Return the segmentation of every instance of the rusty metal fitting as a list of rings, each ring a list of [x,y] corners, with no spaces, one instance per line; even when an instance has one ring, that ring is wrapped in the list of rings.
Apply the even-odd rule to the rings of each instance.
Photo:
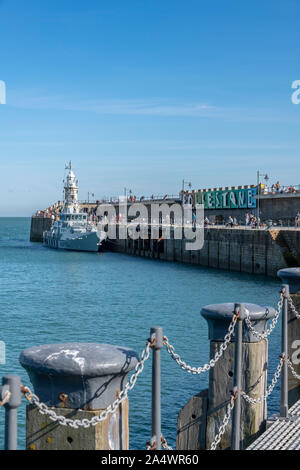
[[[61,402],[61,406],[62,408],[66,408],[67,407],[67,403],[68,395],[65,393],[63,392],[59,394],[59,397],[58,397]]]
[[[231,402],[235,401],[237,399],[238,395],[238,390],[236,389],[237,390],[232,390],[231,393]]]
[[[6,404],[7,403],[8,403],[11,397],[11,392],[9,391],[7,391],[4,396],[2,400],[0,402],[0,408]]]
[[[284,361],[289,360],[289,355],[285,354],[281,354],[279,357],[281,362],[283,363]]]
[[[31,403],[31,399],[32,393],[30,389],[28,388],[30,387],[25,386],[21,386],[21,392],[24,396],[26,400],[30,403]]]
[[[156,441],[154,441],[152,445],[150,442],[147,442],[146,445],[146,449],[152,451],[154,451],[156,448]]]
[[[286,289],[282,288],[280,291],[281,298],[284,299],[286,296],[287,298],[287,293]]]
[[[151,341],[150,337],[147,341],[147,344],[149,344],[149,347],[152,348],[154,347],[157,341],[156,337]]]
[[[233,310],[232,314],[233,312],[233,319],[236,320],[239,318],[240,318],[240,310],[239,308],[236,314]]]

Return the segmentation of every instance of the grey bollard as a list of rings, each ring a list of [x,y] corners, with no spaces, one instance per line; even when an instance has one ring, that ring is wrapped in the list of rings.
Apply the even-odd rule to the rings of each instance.
[[[34,393],[39,397],[40,401],[53,408],[56,414],[65,416],[71,419],[90,419],[99,414],[100,410],[105,409],[117,399],[120,392],[126,385],[128,373],[135,368],[138,361],[138,356],[136,352],[125,347],[94,343],[75,343],[68,343],[44,345],[30,348],[23,351],[20,356],[20,363],[26,370],[34,389]],[[27,411],[26,448],[33,450],[104,450],[129,449],[128,403],[126,399],[119,407],[115,414],[109,414],[106,420],[87,428],[82,427],[75,429],[68,426],[62,426],[41,414],[35,406],[29,405]]]
[[[201,314],[206,320],[208,324],[209,333],[208,334],[210,340],[217,341],[223,341],[229,326],[232,320],[235,304],[233,303],[225,303],[221,304],[215,304],[202,307]],[[256,331],[263,333],[267,327],[267,321],[275,316],[275,310],[271,307],[260,306],[255,304],[246,303],[244,305],[245,309],[249,311],[251,322]],[[243,322],[243,342],[254,343],[259,341],[257,337],[249,330],[245,322]]]
[[[298,268],[288,268],[279,270],[277,274],[284,284],[288,284],[289,288],[290,294],[297,294],[300,289],[300,268],[296,267]]]
[[[227,349],[214,367],[210,369],[209,376],[208,400],[206,427],[206,447],[209,449],[223,421],[229,400],[234,387],[234,360],[235,350],[234,337]],[[242,330],[242,350],[241,367],[242,371],[241,388],[253,398],[257,398],[265,394],[267,383],[268,343],[266,339],[260,340],[250,332],[244,320]],[[210,358],[212,359],[223,341],[232,319],[236,304],[232,303],[207,305],[200,312],[208,323],[210,344]],[[240,448],[244,449],[263,431],[267,415],[265,402],[250,405],[241,399],[241,411]],[[250,319],[255,330],[261,333],[266,330],[268,320],[274,317],[276,311],[271,307],[264,307],[254,304],[245,303],[244,307],[249,313]],[[231,442],[231,422],[222,438],[219,448],[229,449]]]
[[[288,316],[287,320],[288,328],[288,336],[287,340],[288,344],[288,354],[294,368],[299,375],[300,373],[300,319],[297,319],[290,306],[288,306]],[[286,268],[278,271],[278,276],[285,285],[286,283],[289,287],[290,296],[297,311],[300,312],[300,268]],[[300,399],[300,381],[293,377],[290,370],[288,370],[288,406],[290,407]]]

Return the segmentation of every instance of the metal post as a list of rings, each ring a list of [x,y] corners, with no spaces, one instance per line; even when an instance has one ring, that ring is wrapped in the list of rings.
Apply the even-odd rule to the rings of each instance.
[[[163,346],[163,333],[161,327],[153,327],[150,331],[150,338],[152,342],[155,340],[155,343],[153,347],[152,372],[152,440],[151,438],[152,444],[156,441],[156,450],[161,450],[161,374],[160,351]]]
[[[17,410],[21,403],[21,381],[19,377],[14,375],[7,375],[2,378],[2,397],[8,390],[11,394],[9,401],[5,405],[5,450],[17,450]]]
[[[282,285],[282,290],[284,294],[283,304],[282,325],[282,357],[287,358],[288,352],[288,307],[289,285]],[[288,416],[288,365],[287,360],[284,360],[282,368],[281,377],[280,403],[280,417],[285,418]]]
[[[231,448],[233,450],[240,450],[240,439],[241,417],[241,383],[242,361],[242,350],[243,328],[244,308],[244,304],[235,304],[234,313],[239,315],[237,322],[235,338],[235,351],[234,374],[234,387],[233,391],[236,395],[235,405],[233,413]]]
[[[257,224],[259,228],[260,210],[260,183],[259,181],[260,177],[260,173],[261,172],[257,171]]]

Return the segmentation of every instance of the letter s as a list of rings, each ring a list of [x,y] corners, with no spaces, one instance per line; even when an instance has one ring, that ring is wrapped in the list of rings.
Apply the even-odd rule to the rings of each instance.
[[[294,351],[292,355],[291,360],[294,365],[298,365],[300,362],[300,357],[299,359],[300,353],[300,348],[299,350],[300,345],[300,341],[298,340],[296,340],[292,343],[291,348],[292,349],[296,349],[296,351]]]
[[[300,80],[295,80],[292,84],[292,88],[294,89],[298,89],[292,94],[291,99],[293,104],[299,104],[300,102]]]

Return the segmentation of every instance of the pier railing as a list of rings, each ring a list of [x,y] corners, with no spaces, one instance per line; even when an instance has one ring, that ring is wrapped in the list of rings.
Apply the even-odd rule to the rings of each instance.
[[[172,200],[180,200],[180,196],[178,195],[161,194],[157,194],[159,195],[145,196],[141,195],[137,196],[133,195],[119,196],[109,196],[111,197],[106,196],[102,198],[95,200],[78,200],[79,204],[89,204],[93,205],[98,204],[119,204],[120,198],[125,197],[129,203],[138,202],[164,201]]]
[[[234,372],[233,379],[234,387],[229,396],[226,411],[221,424],[210,447],[211,451],[217,449],[230,422],[232,422],[231,439],[231,449],[236,450],[240,449],[241,433],[241,413],[242,399],[249,407],[264,402],[272,393],[281,376],[280,399],[280,413],[279,418],[285,419],[288,415],[288,368],[295,379],[300,380],[300,376],[295,370],[288,354],[288,312],[289,306],[294,314],[296,319],[300,319],[300,314],[297,310],[290,295],[289,284],[283,284],[276,310],[269,327],[262,331],[258,331],[245,305],[241,303],[236,303],[232,312],[232,317],[226,333],[217,350],[208,363],[201,366],[189,365],[175,352],[175,348],[164,334],[161,327],[153,327],[150,331],[150,336],[146,342],[146,346],[136,361],[133,373],[122,389],[117,392],[110,404],[89,418],[79,419],[77,415],[74,419],[67,417],[62,413],[64,406],[67,402],[68,394],[60,393],[59,398],[62,404],[60,408],[45,403],[28,386],[21,383],[20,377],[13,375],[3,376],[0,394],[0,407],[5,407],[5,449],[12,450],[17,448],[17,411],[21,403],[22,396],[42,415],[44,415],[61,427],[67,427],[77,430],[82,427],[87,430],[107,420],[109,416],[116,415],[127,400],[129,392],[135,387],[136,383],[152,353],[152,417],[150,439],[146,444],[147,450],[172,450],[162,433],[161,412],[161,351],[164,347],[171,357],[182,370],[193,375],[198,375],[212,370],[223,356],[229,345],[234,341]],[[242,389],[242,354],[243,330],[246,328],[250,334],[264,341],[272,332],[278,323],[281,314],[282,324],[281,336],[282,340],[280,355],[277,368],[269,386],[263,395],[253,398],[250,392]],[[23,358],[26,368],[30,366],[32,371],[36,365],[32,359],[36,356],[32,353],[30,357]],[[58,358],[65,349],[49,355]],[[129,362],[135,356],[132,351],[128,354]],[[267,309],[264,318],[270,318]],[[72,355],[70,348],[66,354]],[[124,373],[124,364],[121,371]],[[118,375],[116,371],[112,372]]]

